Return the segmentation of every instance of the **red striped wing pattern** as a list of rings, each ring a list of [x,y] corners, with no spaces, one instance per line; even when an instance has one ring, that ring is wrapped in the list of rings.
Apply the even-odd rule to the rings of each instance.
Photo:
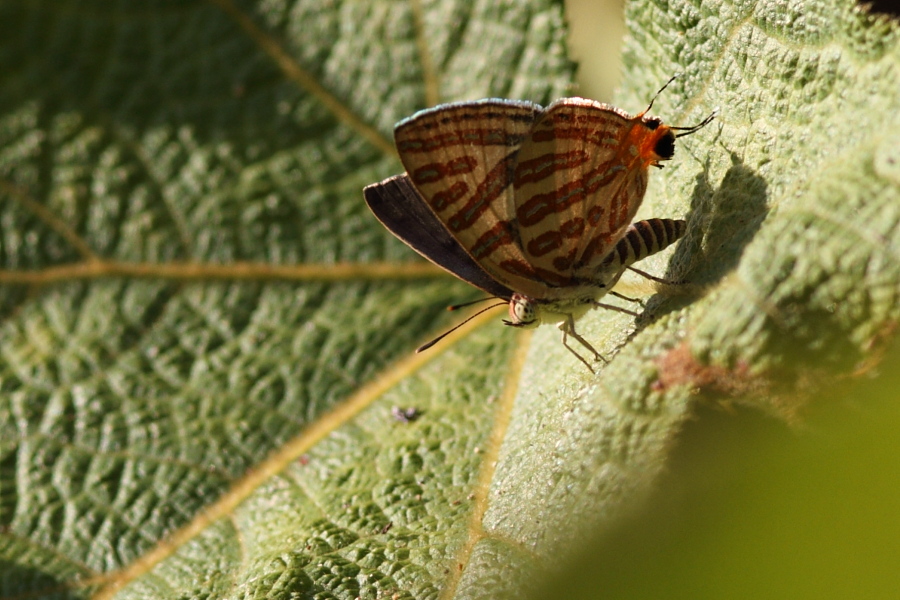
[[[512,181],[515,159],[536,118],[542,111],[540,106],[528,103],[497,100],[475,102],[441,106],[418,113],[400,123],[395,130],[395,139],[400,157],[412,182],[450,233],[487,272],[509,287],[522,293],[541,297],[546,285],[538,279],[500,268],[503,259],[526,264],[528,260],[518,242],[515,221],[515,197]]]
[[[494,100],[445,105],[417,113],[396,126],[395,137],[399,155],[414,185],[453,237],[491,275],[511,289],[534,299],[566,299],[570,287],[590,285],[598,274],[602,262],[623,235],[639,207],[646,188],[649,165],[659,157],[650,150],[659,136],[642,121],[642,115],[633,117],[613,107],[581,98],[564,98],[545,108],[530,103]]]
[[[530,267],[540,278],[557,289],[593,281],[602,262],[631,223],[645,192],[648,172],[627,142],[635,121],[629,116],[610,106],[578,98],[569,98],[551,104],[537,120],[519,152],[514,181],[520,242]],[[549,290],[543,297],[558,295]]]

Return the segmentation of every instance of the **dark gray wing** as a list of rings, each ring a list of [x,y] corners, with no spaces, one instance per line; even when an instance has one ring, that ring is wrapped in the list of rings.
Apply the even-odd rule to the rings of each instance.
[[[386,228],[398,238],[431,262],[493,296],[509,300],[513,292],[490,276],[477,263],[450,234],[438,218],[429,208],[406,174],[391,177],[379,183],[370,185],[363,189],[367,205]]]

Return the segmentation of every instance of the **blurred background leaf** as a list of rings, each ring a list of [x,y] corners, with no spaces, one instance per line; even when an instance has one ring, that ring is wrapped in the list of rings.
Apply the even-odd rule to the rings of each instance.
[[[703,406],[682,431],[666,471],[648,501],[625,519],[598,534],[553,582],[533,594],[534,598],[809,598],[891,598],[900,593],[900,577],[895,566],[899,555],[900,523],[896,509],[897,484],[900,474],[896,432],[900,426],[897,396],[900,355],[896,348],[884,358],[880,372],[856,381],[837,382],[829,391],[818,394],[800,429],[792,430],[754,410]]]

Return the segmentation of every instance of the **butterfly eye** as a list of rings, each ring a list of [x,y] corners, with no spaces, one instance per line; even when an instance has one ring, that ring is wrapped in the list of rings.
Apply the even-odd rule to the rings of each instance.
[[[510,320],[508,324],[518,327],[528,327],[533,325],[537,325],[536,318],[536,313],[534,303],[528,298],[519,294],[514,294],[510,300],[509,309]]]
[[[676,137],[674,133],[670,130],[657,141],[654,148],[654,152],[663,160],[671,159],[673,157],[675,149],[675,141]]]

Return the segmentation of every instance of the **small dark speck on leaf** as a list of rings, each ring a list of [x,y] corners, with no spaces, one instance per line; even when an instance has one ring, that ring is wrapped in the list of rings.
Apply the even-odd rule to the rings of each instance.
[[[417,420],[423,413],[418,409],[414,407],[402,408],[404,407],[395,406],[391,408],[391,414],[396,421],[403,423],[409,423]]]

